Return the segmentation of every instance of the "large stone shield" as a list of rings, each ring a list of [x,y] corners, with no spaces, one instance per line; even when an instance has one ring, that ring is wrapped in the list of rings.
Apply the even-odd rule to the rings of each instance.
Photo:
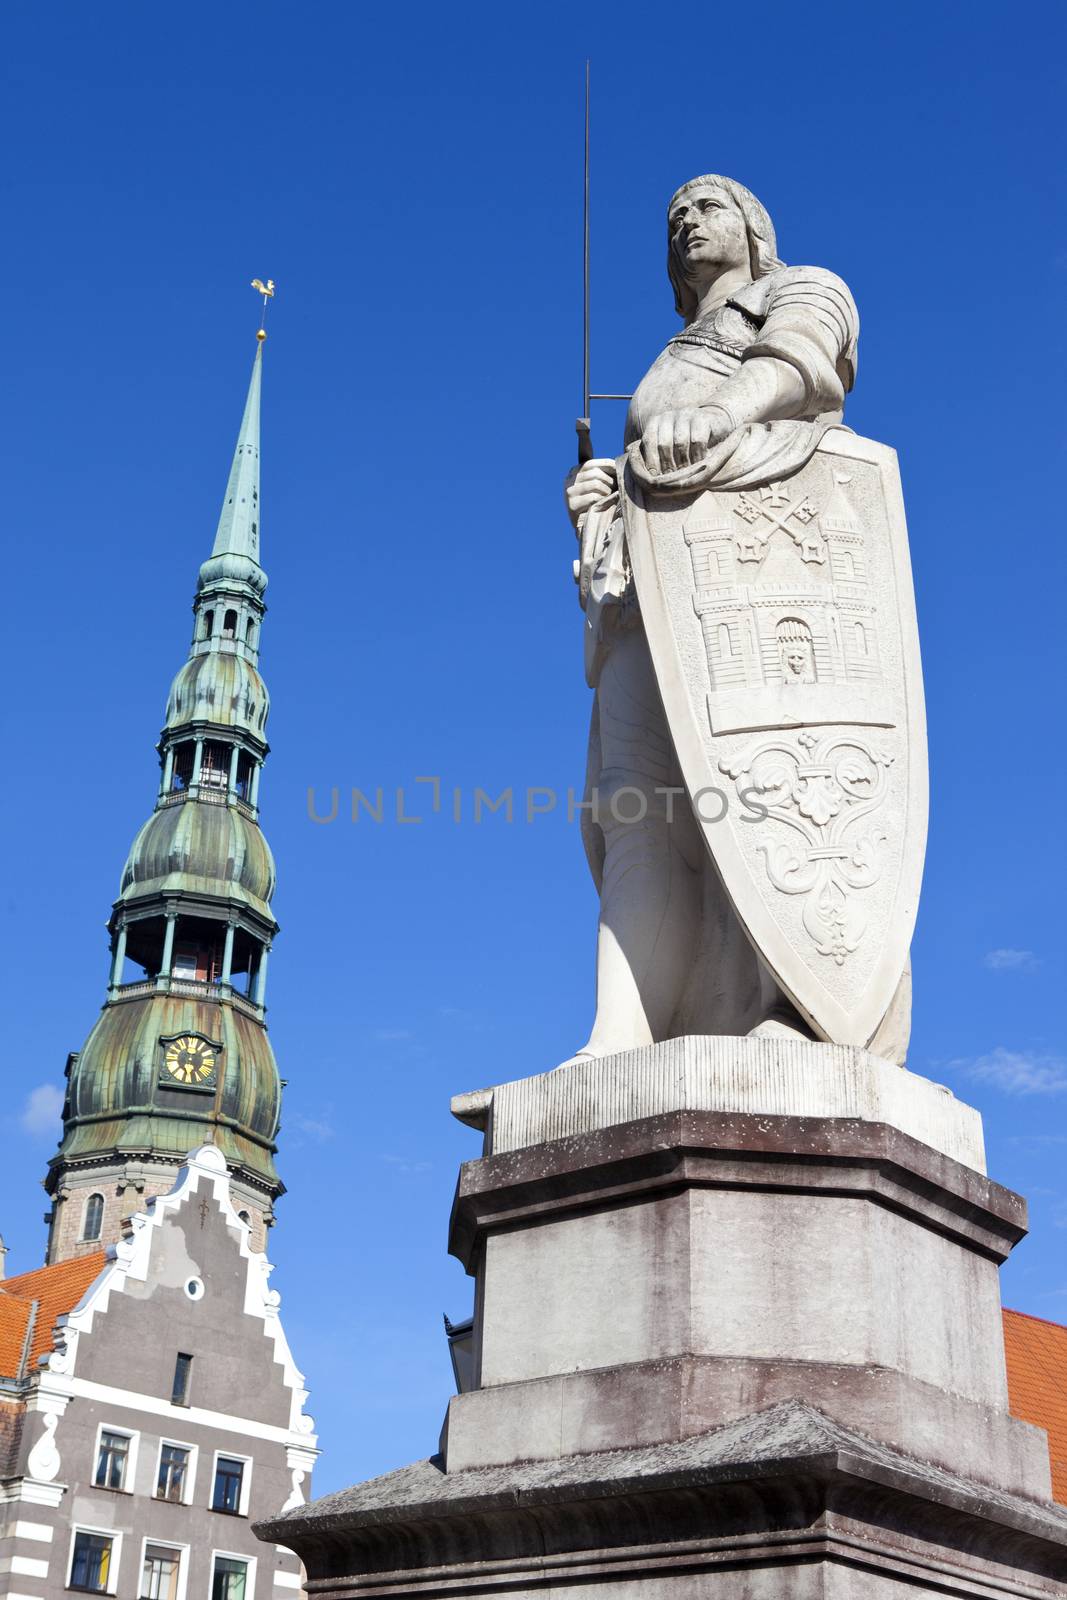
[[[928,783],[922,676],[906,526],[895,451],[837,428],[829,430],[808,463],[786,480],[751,488],[658,495],[625,471],[623,502],[629,552],[652,658],[685,782],[714,864],[752,944],[818,1035],[833,1042],[867,1044],[887,1011],[906,962],[916,914],[926,839]]]

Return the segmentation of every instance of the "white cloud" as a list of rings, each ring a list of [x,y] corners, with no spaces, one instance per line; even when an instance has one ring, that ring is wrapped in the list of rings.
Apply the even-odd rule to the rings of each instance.
[[[294,1126],[301,1132],[319,1142],[326,1142],[334,1137],[336,1130],[332,1122],[319,1118],[297,1116],[294,1120]]]
[[[959,1059],[949,1063],[952,1067],[963,1072],[974,1081],[987,1083],[1005,1093],[1017,1095],[1067,1093],[1067,1058],[1049,1053],[1033,1051],[1012,1051],[999,1046],[990,1052],[971,1061]]]
[[[390,1165],[403,1174],[422,1174],[432,1170],[432,1163],[427,1161],[413,1160],[409,1158],[392,1154],[382,1154],[380,1159]]]
[[[1022,971],[1034,970],[1040,963],[1032,951],[1009,948],[999,948],[987,952],[983,959],[983,964],[987,969],[995,971]]]
[[[22,1109],[20,1119],[23,1129],[33,1135],[57,1133],[64,1102],[64,1091],[52,1083],[44,1083],[33,1089],[27,1097]]]

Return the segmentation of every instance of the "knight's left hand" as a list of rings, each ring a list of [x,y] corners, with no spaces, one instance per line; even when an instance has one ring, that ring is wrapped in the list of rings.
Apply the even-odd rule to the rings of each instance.
[[[673,412],[663,413],[653,417],[646,428],[640,445],[647,470],[653,476],[700,462],[711,445],[718,442],[729,432],[729,418],[715,408],[691,408]]]

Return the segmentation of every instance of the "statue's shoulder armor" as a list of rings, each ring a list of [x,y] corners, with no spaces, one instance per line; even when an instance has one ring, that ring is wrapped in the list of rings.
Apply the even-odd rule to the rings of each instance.
[[[835,305],[858,334],[859,318],[852,294],[844,280],[828,269],[807,265],[791,266],[783,265],[755,281],[731,297],[730,302],[750,316],[763,320],[774,310],[785,304]]]
[[[789,328],[795,334],[804,326],[821,330],[820,339],[828,344],[827,355],[837,368],[846,392],[852,387],[855,376],[859,330],[859,316],[852,294],[844,280],[827,269],[808,265],[790,266],[783,265],[740,291],[731,301],[746,315],[758,321],[763,332],[755,349],[761,349],[763,339],[771,337],[773,330]]]

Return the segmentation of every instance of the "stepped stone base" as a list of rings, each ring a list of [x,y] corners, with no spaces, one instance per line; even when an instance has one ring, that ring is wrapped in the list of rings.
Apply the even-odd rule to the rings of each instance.
[[[622,1600],[817,1600],[914,1600],[922,1594],[992,1600],[1062,1596],[1067,1578],[1067,1510],[1006,1495],[915,1461],[841,1426],[800,1402],[790,1402],[678,1443],[515,1466],[447,1473],[439,1456],[360,1485],[256,1528],[261,1537],[294,1549],[306,1565],[308,1594],[334,1597],[506,1595],[515,1600],[592,1595]]]
[[[563,1595],[588,1587],[621,1600],[696,1600],[903,1600],[904,1595],[1042,1596],[1067,1593],[1067,1511],[1051,1503],[1047,1436],[1009,1415],[997,1268],[1025,1231],[1025,1203],[985,1177],[980,1119],[943,1088],[857,1050],[786,1039],[683,1039],[458,1097],[454,1113],[485,1132],[485,1155],[461,1168],[449,1245],[476,1280],[472,1389],[452,1399],[439,1456],[304,1508],[262,1530],[305,1560],[312,1595]]]
[[[1011,1491],[1048,1496],[1050,1484],[1046,1436],[1008,1415],[998,1268],[1025,1230],[1025,1203],[985,1177],[980,1118],[943,1088],[857,1049],[790,1040],[698,1038],[587,1062],[460,1099],[459,1112],[484,1124],[486,1155],[461,1169],[449,1246],[476,1279],[475,1387],[450,1403],[446,1452],[449,1471],[678,1439],[794,1396],[896,1447]]]
[[[576,1060],[550,1072],[453,1097],[453,1115],[485,1132],[485,1156],[547,1143],[676,1110],[823,1118],[884,1124],[979,1172],[986,1172],[981,1119],[977,1111],[955,1098],[950,1090],[859,1048],[784,1038],[689,1036],[607,1057]]]

